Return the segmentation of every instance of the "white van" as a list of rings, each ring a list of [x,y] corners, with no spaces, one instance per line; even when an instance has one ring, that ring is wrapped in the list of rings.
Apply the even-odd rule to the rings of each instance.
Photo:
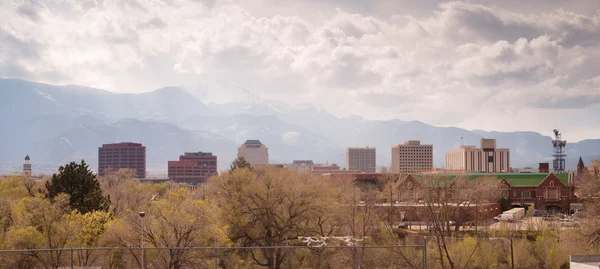
[[[514,220],[514,215],[510,214],[501,214],[493,218],[495,222],[504,221],[513,222]]]

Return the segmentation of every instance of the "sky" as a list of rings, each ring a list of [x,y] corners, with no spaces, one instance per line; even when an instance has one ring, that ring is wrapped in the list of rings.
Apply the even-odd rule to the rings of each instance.
[[[241,86],[262,97],[297,104],[309,103],[340,117],[356,115],[371,119],[419,120],[434,125],[501,131],[535,131],[552,136],[552,129],[560,128],[569,142],[600,136],[600,0],[471,1],[401,0],[175,0],[0,0],[0,73],[0,77],[19,78],[60,85],[73,84],[100,88],[116,92],[145,92],[172,85],[196,85],[215,82]]]

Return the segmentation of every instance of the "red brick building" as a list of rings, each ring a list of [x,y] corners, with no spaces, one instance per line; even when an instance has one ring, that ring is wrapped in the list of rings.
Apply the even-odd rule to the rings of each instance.
[[[429,176],[444,177],[448,179],[444,183],[445,187],[456,188],[453,184],[454,179],[461,176],[468,177],[469,180],[476,180],[480,177],[497,177],[499,181],[498,197],[503,197],[509,200],[513,207],[527,207],[532,204],[536,210],[565,212],[571,210],[571,203],[579,203],[578,198],[574,196],[575,187],[570,180],[571,175],[567,174],[539,173],[521,173],[511,174],[507,173],[493,174],[465,174],[455,175],[451,174],[427,175]],[[324,178],[334,180],[351,180],[359,184],[372,183],[377,185],[377,182],[398,174],[388,173],[359,173],[355,174],[327,174],[323,175]],[[399,192],[412,198],[417,201],[422,192],[427,190],[421,186],[419,179],[423,174],[404,175],[398,185]]]
[[[100,177],[105,176],[105,170],[109,168],[116,169],[134,169],[136,173],[136,178],[145,178],[146,172],[146,147],[139,143],[125,142],[120,143],[104,144],[98,149],[98,174]]]
[[[195,153],[186,153],[179,157],[179,161],[168,161],[168,179],[178,182],[183,182],[193,184],[198,184],[207,181],[212,176],[218,174],[217,169],[217,156],[212,155],[212,153],[199,152]]]
[[[571,203],[580,202],[574,195],[575,187],[569,181],[570,174],[536,173],[538,174],[514,174],[503,177],[499,176],[500,180],[500,196],[509,199],[513,207],[519,206],[526,207],[532,204],[536,210],[547,211],[555,211],[562,212],[569,211],[571,207]]]

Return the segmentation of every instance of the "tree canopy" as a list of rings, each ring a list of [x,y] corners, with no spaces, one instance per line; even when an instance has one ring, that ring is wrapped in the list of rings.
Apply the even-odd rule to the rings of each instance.
[[[94,174],[83,159],[80,163],[72,162],[59,168],[59,173],[52,176],[51,180],[46,183],[47,197],[52,199],[62,193],[69,194],[69,204],[71,208],[76,210],[83,214],[99,210],[106,211],[109,209],[110,201],[108,198],[103,196],[101,187]]]
[[[243,157],[239,157],[235,159],[230,166],[230,172],[232,172],[236,170],[236,169],[240,169],[244,168],[247,169],[252,170],[252,165]]]

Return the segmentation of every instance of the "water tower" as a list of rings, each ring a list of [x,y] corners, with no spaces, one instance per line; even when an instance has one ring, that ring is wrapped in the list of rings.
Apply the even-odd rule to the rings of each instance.
[[[564,173],[565,171],[566,159],[565,147],[567,143],[567,141],[566,140],[562,140],[562,134],[556,129],[553,130],[553,131],[555,135],[555,139],[552,142],[554,149],[554,153],[552,156],[554,157],[553,164],[553,168],[556,174],[557,173]]]

